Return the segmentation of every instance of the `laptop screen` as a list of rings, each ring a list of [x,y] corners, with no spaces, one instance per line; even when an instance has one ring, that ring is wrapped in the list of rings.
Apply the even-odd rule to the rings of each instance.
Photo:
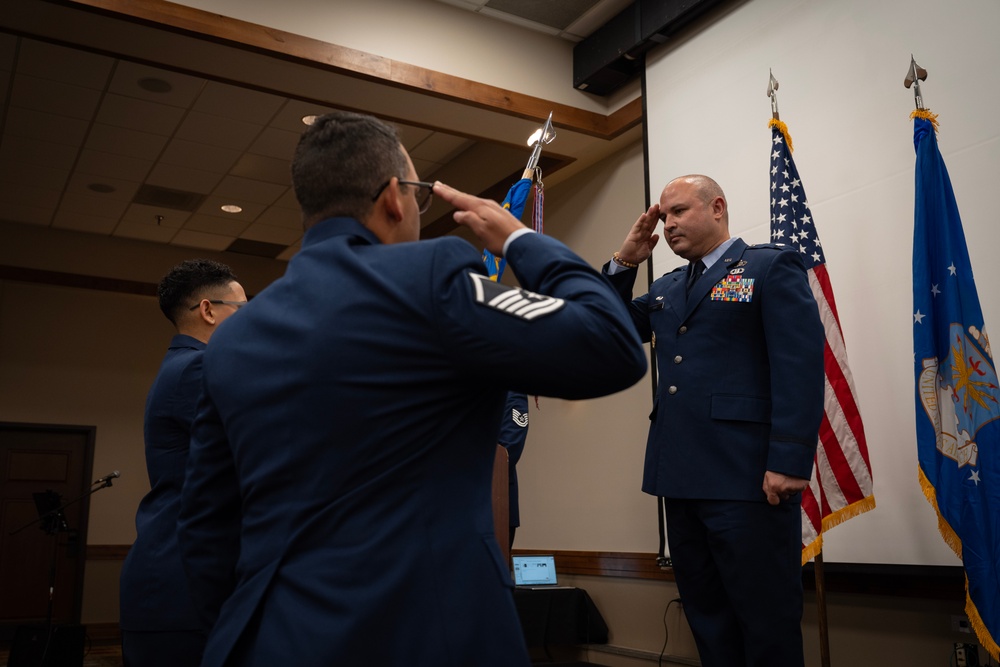
[[[553,555],[513,555],[512,560],[515,586],[534,586],[553,585],[557,584],[556,570]]]

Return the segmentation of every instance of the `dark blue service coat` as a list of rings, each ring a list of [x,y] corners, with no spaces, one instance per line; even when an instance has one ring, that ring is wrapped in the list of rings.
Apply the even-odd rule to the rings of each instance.
[[[535,233],[513,240],[506,256],[523,289],[496,284],[486,278],[480,251],[457,237],[385,246],[355,219],[328,219],[311,228],[284,275],[221,326],[205,356],[205,392],[196,427],[180,525],[185,562],[204,617],[215,621],[202,665],[312,665],[511,666],[530,664],[512,597],[510,575],[495,539],[491,505],[491,478],[502,405],[507,390],[574,399],[610,394],[634,383],[646,372],[644,353],[621,300],[595,271],[558,241]]]
[[[141,501],[135,518],[137,536],[123,566],[120,582],[120,625],[124,631],[174,631],[199,630],[202,626],[186,585],[177,538],[177,522],[192,425],[195,417],[202,383],[202,355],[206,345],[191,336],[178,334],[173,337],[158,374],[147,396],[144,421],[145,460],[151,489]]]
[[[630,306],[631,317],[645,343],[653,339],[659,379],[647,443],[642,489],[649,494],[673,498],[767,501],[761,487],[766,469],[802,478],[810,478],[823,410],[824,377],[823,372],[824,332],[802,262],[794,251],[771,245],[750,246],[737,238],[717,262],[707,269],[686,297],[684,266],[654,281],[647,294],[632,300],[635,269],[608,276]]]

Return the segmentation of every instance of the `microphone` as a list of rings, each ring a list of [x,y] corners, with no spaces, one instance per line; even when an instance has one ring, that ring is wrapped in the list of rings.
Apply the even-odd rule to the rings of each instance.
[[[120,473],[118,470],[114,470],[114,471],[107,475],[99,479],[94,481],[93,484],[105,483],[109,486],[111,485],[111,480],[120,477]]]

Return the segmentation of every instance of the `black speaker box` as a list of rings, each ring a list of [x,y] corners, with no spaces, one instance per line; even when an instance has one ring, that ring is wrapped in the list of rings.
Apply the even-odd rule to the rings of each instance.
[[[48,627],[43,625],[17,627],[9,655],[8,667],[82,667],[85,649],[85,628],[81,625],[70,625],[52,626],[50,634]]]

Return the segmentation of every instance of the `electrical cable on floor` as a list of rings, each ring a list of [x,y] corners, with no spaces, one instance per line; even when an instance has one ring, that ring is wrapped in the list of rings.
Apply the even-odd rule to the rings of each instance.
[[[676,598],[667,603],[663,617],[663,622],[665,633],[664,643],[658,659],[658,667],[662,667],[663,661],[667,647],[669,636],[669,629],[667,619],[670,607],[675,603],[681,603],[681,598]]]

